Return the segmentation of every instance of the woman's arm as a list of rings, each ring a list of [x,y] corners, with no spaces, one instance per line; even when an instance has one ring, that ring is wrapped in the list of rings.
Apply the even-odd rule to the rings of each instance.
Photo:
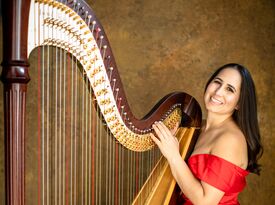
[[[198,205],[202,204],[204,205],[208,205],[218,204],[224,194],[224,192],[206,183],[199,180],[194,176],[189,168],[185,162],[180,155],[179,150],[179,144],[177,138],[173,136],[168,128],[161,122],[157,122],[153,127],[158,138],[151,134],[152,139],[157,145],[166,159],[167,159],[174,177],[186,197],[187,197],[191,200],[193,204]]]

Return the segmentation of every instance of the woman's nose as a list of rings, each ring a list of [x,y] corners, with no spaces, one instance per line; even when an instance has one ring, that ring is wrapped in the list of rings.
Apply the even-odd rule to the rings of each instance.
[[[216,88],[215,93],[216,95],[221,96],[223,95],[223,91],[222,86],[220,86]]]

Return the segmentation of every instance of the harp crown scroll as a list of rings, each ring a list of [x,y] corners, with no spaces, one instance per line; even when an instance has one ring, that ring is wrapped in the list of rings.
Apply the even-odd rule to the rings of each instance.
[[[113,58],[108,43],[102,28],[92,11],[83,3],[73,3],[71,2],[66,5],[58,1],[48,0],[33,0],[30,7],[28,53],[29,53],[36,47],[43,45],[52,45],[66,50],[76,57],[82,65],[85,73],[89,80],[89,83],[93,90],[95,97],[108,128],[117,140],[123,145],[129,149],[136,151],[145,151],[152,148],[154,144],[148,133],[151,131],[150,127],[154,120],[139,120],[148,127],[144,128],[138,124],[132,114],[129,110],[129,106],[121,86],[122,84],[117,74],[113,75],[117,70],[114,71],[115,64],[110,62]],[[182,116],[180,108],[175,108],[181,106],[180,101],[175,106],[165,110],[158,120],[163,120],[171,128],[179,122]],[[124,115],[126,112],[128,116]]]

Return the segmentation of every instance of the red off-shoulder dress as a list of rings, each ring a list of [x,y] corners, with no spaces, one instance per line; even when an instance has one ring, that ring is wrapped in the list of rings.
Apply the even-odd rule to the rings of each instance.
[[[209,184],[224,192],[225,193],[218,205],[239,205],[238,198],[238,194],[243,190],[246,185],[245,177],[249,174],[249,172],[230,162],[217,156],[209,154],[197,154],[190,157],[188,161],[188,164],[192,172],[196,178]],[[184,195],[185,201],[184,205],[192,205],[191,201],[187,199]]]

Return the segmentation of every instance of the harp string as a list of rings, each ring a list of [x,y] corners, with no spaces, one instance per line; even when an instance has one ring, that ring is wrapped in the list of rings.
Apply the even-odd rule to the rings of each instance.
[[[54,166],[55,174],[54,172],[55,180],[54,179],[55,183],[54,189],[55,191],[54,195],[55,197],[55,204],[58,204],[58,200],[57,202],[58,196],[58,178],[57,173],[58,175],[58,142],[57,144],[58,136],[58,100],[58,82],[57,84],[58,76],[57,68],[58,66],[58,59],[57,48],[54,49],[55,53],[55,63],[53,61],[53,64],[55,64],[55,84],[55,104],[55,133],[54,137],[55,141],[54,143],[55,147],[55,153],[56,157],[54,157],[55,159],[55,168]],[[52,33],[52,38],[54,37],[54,33]],[[53,13],[54,15],[54,11],[53,9]]]
[[[95,204],[98,204],[99,202],[99,177],[96,177],[98,176],[99,162],[98,155],[99,157],[99,139],[98,139],[100,131],[99,132],[99,127],[100,121],[99,123],[99,119],[97,116],[96,120],[97,118],[96,129],[96,138],[95,136],[96,144],[96,159],[95,157],[96,161],[95,172],[96,176],[95,180],[96,180],[96,185],[95,196],[96,196],[95,200]],[[96,103],[96,110],[100,109],[99,108],[98,103]],[[95,76],[94,77],[95,79]]]
[[[81,198],[81,203],[82,205],[84,204],[85,196],[86,196],[85,193],[84,188],[85,190],[84,177],[84,164],[85,160],[84,155],[85,147],[84,149],[85,144],[84,140],[85,130],[85,109],[84,111],[85,105],[84,107],[85,101],[85,95],[84,88],[85,90],[84,83],[83,83],[81,87],[81,106],[80,104],[81,109],[80,110],[82,114],[81,115],[81,150],[81,159],[82,157],[81,164],[81,193],[83,194]],[[84,72],[82,69],[82,74],[83,76]],[[84,75],[84,79],[85,81],[85,77]]]
[[[62,184],[61,178],[62,180],[62,159],[61,155],[62,151],[62,126],[61,121],[62,123],[61,116],[62,110],[61,105],[62,99],[61,101],[62,95],[61,89],[62,90],[61,82],[62,72],[61,74],[62,69],[61,64],[61,55],[59,51],[59,48],[56,48],[57,55],[56,58],[58,59],[57,64],[57,68],[56,66],[58,72],[57,79],[57,98],[58,106],[56,107],[60,108],[57,110],[58,121],[57,119],[58,130],[57,134],[58,144],[57,143],[58,151],[57,149],[58,157],[58,195],[57,195],[59,200],[58,201],[58,205],[61,205],[62,198],[61,194],[62,192],[61,188]]]
[[[92,183],[90,183],[89,200],[89,204],[93,204],[94,203],[93,198],[93,181],[94,183],[93,173],[93,140],[94,136],[93,131],[94,127],[93,125],[95,124],[94,119],[94,114],[95,112],[93,110],[93,94],[91,86],[90,87],[90,92],[89,90],[91,96],[90,99],[89,103],[90,107],[90,129],[91,127],[90,136],[90,149],[89,154],[90,152],[90,157],[89,168],[90,166],[89,173],[89,181]]]
[[[117,142],[117,157],[118,161],[117,166],[117,188],[118,186],[117,193],[117,198],[118,204],[121,200],[122,202],[121,197],[121,191],[120,187],[122,187],[121,184],[121,172],[122,174],[121,166],[122,162],[123,164],[121,157],[121,151],[120,146]],[[115,89],[116,95],[116,100],[118,103],[118,110],[122,109],[121,108],[121,101],[119,97],[118,98],[119,92],[119,88],[117,88]]]
[[[46,168],[47,166],[46,180],[47,178],[46,183],[46,204],[49,205],[50,203],[50,168],[51,170],[50,162],[51,158],[50,157],[50,131],[51,129],[50,117],[52,117],[52,114],[50,110],[50,86],[47,86],[47,125],[47,146],[47,156],[48,160],[46,160],[47,163]],[[46,58],[47,78],[47,85],[51,84],[50,83],[50,49],[49,45],[46,46],[47,52]],[[43,36],[45,32],[43,29]],[[43,48],[44,49],[45,49],[44,45]],[[44,7],[43,8],[44,10]]]
[[[68,173],[67,164],[69,159],[67,158],[68,152],[67,143],[69,139],[69,130],[65,129],[71,125],[69,124],[66,116],[69,115],[68,108],[70,105],[68,101],[68,97],[67,93],[70,86],[69,75],[69,68],[67,62],[67,51],[62,49],[61,48],[62,62],[62,88],[63,92],[62,103],[63,110],[62,111],[62,123],[63,121],[62,128],[62,162],[63,160],[62,167],[62,205],[65,205],[67,201],[67,197],[68,183],[67,179]]]
[[[99,181],[98,179],[98,184],[99,190],[98,188],[99,193],[98,194],[99,198],[98,203],[101,204],[102,204],[102,196],[101,192],[102,188],[102,180],[103,182],[102,175],[102,154],[103,154],[101,150],[102,150],[102,136],[103,138],[102,129],[102,116],[103,115],[99,114],[99,121],[98,125],[99,129],[98,142],[98,148],[99,152],[98,153],[99,157],[98,155],[98,168],[99,166],[98,172],[99,178],[98,176]],[[106,100],[105,96],[104,95],[104,100]]]
[[[91,182],[92,186],[91,191],[92,192],[91,195],[91,200],[92,204],[95,204],[95,137],[96,131],[95,133],[96,127],[96,112],[95,109],[92,113],[92,148],[91,146],[92,155],[91,159],[92,161],[92,165],[91,169],[92,168],[91,172],[92,174],[91,179],[92,177]],[[94,96],[92,96],[93,102],[94,100]]]
[[[67,172],[65,168],[66,168],[66,162],[67,164],[66,155],[66,148],[67,134],[66,130],[67,122],[66,117],[67,107],[66,103],[67,99],[66,90],[66,84],[67,74],[66,69],[67,67],[66,50],[61,49],[62,53],[63,69],[63,81],[62,79],[63,87],[63,125],[62,130],[63,128],[63,144],[62,142],[63,148],[63,184],[62,182],[63,188],[63,203],[61,204],[65,205],[66,193],[66,186],[67,188],[66,178]],[[69,87],[69,83],[68,81],[68,85]]]
[[[59,48],[57,48],[59,61],[58,69],[59,73],[58,77],[58,86],[59,90],[58,97],[58,103],[60,108],[58,109],[59,113],[58,114],[59,122],[58,127],[59,125],[59,135],[58,137],[59,141],[58,145],[58,149],[59,155],[58,153],[59,161],[58,165],[59,167],[59,177],[58,175],[59,183],[59,190],[58,188],[59,193],[58,195],[59,201],[59,205],[63,205],[63,162],[63,149],[62,151],[63,145],[63,106],[62,108],[63,103],[62,99],[63,95],[63,86],[62,79],[63,75],[62,70],[63,66],[62,63],[63,59],[62,52]]]
[[[91,104],[92,98],[90,97],[91,93],[91,90],[89,85],[88,89],[88,93],[89,93],[87,100],[88,111],[87,118],[88,116],[87,122],[88,142],[87,142],[89,146],[88,147],[87,152],[88,160],[87,177],[87,181],[90,182],[91,182],[91,149],[91,131],[89,131],[91,128],[90,124],[92,119],[91,110],[92,105]],[[87,192],[88,200],[87,198],[87,203],[90,204],[91,204],[91,183],[88,183]]]
[[[43,186],[42,184],[43,180],[43,176],[42,179],[41,181],[41,172],[43,172],[43,168],[41,171],[41,167],[43,167],[43,162],[41,166],[41,157],[43,157],[42,152],[42,148],[41,131],[42,133],[41,124],[41,114],[42,116],[41,109],[41,88],[42,90],[41,83],[41,70],[40,63],[41,61],[40,48],[38,48],[38,63],[37,67],[38,71],[38,85],[37,94],[38,98],[37,102],[38,116],[38,131],[37,135],[38,149],[38,153],[37,151],[38,157],[38,196],[38,205],[42,204],[41,203],[41,189],[43,190]],[[42,189],[41,187],[42,186]],[[44,192],[42,193],[43,194]]]
[[[85,163],[84,165],[85,169],[84,174],[85,172],[84,182],[85,180],[85,203],[88,204],[88,184],[88,171],[89,163],[88,165],[89,159],[88,151],[89,139],[89,131],[88,124],[89,108],[88,104],[89,94],[88,82],[87,73],[83,70],[85,78],[85,84],[86,88],[85,97],[85,105],[84,103],[85,109],[85,116],[84,114],[85,118],[85,143],[84,141],[85,149]],[[85,86],[84,89],[85,91]]]
[[[78,140],[78,134],[77,136],[78,131],[77,127],[78,117],[79,116],[77,111],[78,111],[78,76],[78,68],[76,63],[74,65],[75,81],[75,93],[74,97],[75,105],[75,111],[74,120],[75,130],[74,135],[75,139],[74,150],[75,159],[74,168],[74,189],[75,199],[74,204],[76,204],[77,200],[78,191],[77,180],[77,164],[78,154],[77,144],[79,143]],[[75,63],[76,61],[76,59],[75,58]]]
[[[104,161],[108,162],[105,165],[105,172],[102,173],[105,173],[105,182],[103,183],[105,187],[104,188],[103,190],[107,191],[104,193],[106,193],[105,198],[105,203],[108,203],[109,190],[108,189],[108,171],[110,172],[111,169],[110,168],[108,165],[109,165],[108,161],[112,159],[109,159],[109,153],[108,155],[110,145],[109,132],[107,128],[107,132],[105,137],[106,139],[106,152]],[[104,81],[104,87],[106,87],[106,83]],[[104,126],[105,128],[106,124],[104,121]],[[104,109],[106,109],[106,107],[104,104]]]
[[[75,198],[75,189],[73,188],[73,184],[75,184],[75,180],[74,182],[75,176],[74,178],[75,169],[74,171],[75,166],[74,161],[75,163],[75,157],[74,159],[75,154],[74,149],[74,145],[77,144],[72,142],[75,142],[74,136],[74,128],[73,124],[74,114],[74,94],[75,96],[74,89],[74,56],[72,56],[72,59],[70,64],[71,70],[71,112],[72,110],[70,117],[71,117],[70,120],[71,125],[70,127],[71,133],[70,140],[70,147],[71,153],[70,151],[71,156],[70,167],[71,172],[70,173],[70,185],[71,189],[70,198],[70,205],[72,205],[73,202]]]
[[[59,167],[60,172],[59,175],[59,184],[60,182],[59,191],[59,196],[60,200],[58,204],[63,205],[64,195],[64,171],[63,166],[65,162],[64,159],[64,128],[63,130],[65,122],[64,121],[64,106],[64,102],[63,104],[64,100],[65,102],[63,90],[64,92],[63,83],[63,75],[64,77],[63,64],[64,60],[63,59],[63,51],[60,49],[58,49],[59,53],[59,59],[60,57],[59,64],[60,62],[59,69],[59,104],[61,109],[59,109],[59,162],[60,160]]]
[[[63,107],[64,105],[63,114],[63,123],[64,121],[63,128],[63,205],[65,205],[67,197],[67,191],[66,193],[67,187],[67,178],[68,170],[66,169],[68,161],[67,160],[67,151],[66,147],[67,143],[68,135],[69,134],[66,129],[66,126],[69,127],[67,124],[66,114],[68,113],[68,108],[69,104],[67,100],[67,92],[66,87],[67,87],[69,87],[70,83],[70,81],[68,80],[67,82],[67,86],[66,85],[66,79],[68,79],[69,79],[69,73],[67,71],[68,66],[67,63],[67,52],[66,50],[62,50],[63,52],[63,68],[64,72],[63,76],[63,95],[64,93],[63,102]],[[66,104],[67,102],[68,106]]]
[[[71,153],[72,153],[71,145],[72,141],[72,132],[71,128],[72,126],[71,122],[72,114],[71,109],[72,111],[72,105],[71,98],[70,96],[72,92],[71,88],[72,80],[71,75],[72,77],[71,66],[71,61],[69,53],[66,52],[65,55],[66,53],[65,59],[66,57],[67,71],[68,69],[67,76],[68,83],[67,87],[67,91],[65,90],[67,92],[66,101],[68,104],[66,111],[66,115],[65,116],[68,123],[69,129],[67,129],[65,130],[66,136],[66,145],[65,149],[66,155],[66,164],[65,168],[66,172],[66,187],[65,192],[66,196],[65,203],[67,205],[69,204],[69,199],[73,198],[72,197],[72,191],[71,193],[72,185],[72,169],[69,169],[69,167],[71,167],[73,160]],[[67,115],[68,117],[70,119],[67,119]]]
[[[43,204],[48,204],[49,198],[48,200],[49,194],[49,144],[49,114],[50,116],[49,109],[49,87],[45,85],[49,85],[49,75],[48,56],[47,49],[43,45],[42,50],[42,60],[43,64],[42,69],[42,78],[43,80],[42,85],[42,89],[43,95],[42,93],[43,111],[42,109],[43,115],[42,120],[43,130],[43,135],[42,137],[43,143],[45,139],[45,147],[43,146],[43,164],[45,164],[46,165],[42,168],[43,172],[43,176],[46,178],[43,177],[43,189],[46,189],[45,194],[43,192],[43,195],[42,200]],[[46,126],[46,132],[44,129],[45,124]],[[44,117],[44,113],[47,113],[45,114],[45,119]],[[46,167],[46,170],[43,168]],[[46,92],[46,96],[45,98],[45,94]],[[44,32],[45,31],[41,32],[44,33]],[[45,106],[46,103],[46,108]],[[45,151],[44,150],[46,147]]]
[[[118,143],[115,143],[115,157],[116,155],[115,162],[116,162],[115,165],[115,184],[114,182],[115,186],[115,202],[114,200],[115,205],[117,205],[119,201],[119,188],[118,190],[119,184],[119,162],[120,164],[119,155],[119,147]],[[116,83],[116,79],[114,79],[113,91],[115,94],[115,101],[118,102],[118,91],[119,90],[115,89],[116,84],[114,83]],[[120,107],[120,104],[118,104],[118,107]]]

